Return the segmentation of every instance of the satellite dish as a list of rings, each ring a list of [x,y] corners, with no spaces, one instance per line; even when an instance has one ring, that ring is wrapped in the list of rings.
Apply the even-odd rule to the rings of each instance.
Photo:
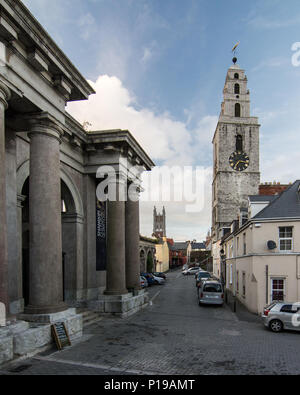
[[[274,250],[277,246],[275,242],[271,240],[267,242],[268,249],[270,250]]]

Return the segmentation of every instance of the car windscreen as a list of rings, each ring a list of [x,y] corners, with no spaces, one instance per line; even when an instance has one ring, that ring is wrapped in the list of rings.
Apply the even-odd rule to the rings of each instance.
[[[211,293],[216,292],[220,293],[222,292],[222,288],[221,284],[206,284],[205,286],[204,284],[203,292],[213,292]]]
[[[207,272],[200,272],[198,275],[199,280],[201,278],[209,278],[210,276],[211,275]]]

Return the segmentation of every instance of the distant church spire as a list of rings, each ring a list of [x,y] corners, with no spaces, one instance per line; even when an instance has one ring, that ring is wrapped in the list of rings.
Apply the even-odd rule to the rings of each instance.
[[[156,238],[166,237],[166,214],[165,207],[163,207],[162,214],[158,213],[157,215],[157,211],[155,206],[154,205],[153,216],[153,236],[158,237]]]

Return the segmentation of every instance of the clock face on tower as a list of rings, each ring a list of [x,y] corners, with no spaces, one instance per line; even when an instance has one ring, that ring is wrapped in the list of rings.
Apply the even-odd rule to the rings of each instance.
[[[232,153],[229,159],[230,166],[231,166],[233,170],[238,171],[240,172],[245,170],[248,168],[250,161],[249,157],[245,152],[239,151],[234,151],[236,152]]]

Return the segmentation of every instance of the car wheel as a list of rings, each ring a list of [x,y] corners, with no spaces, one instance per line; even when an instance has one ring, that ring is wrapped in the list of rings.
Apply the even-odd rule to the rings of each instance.
[[[272,320],[269,325],[270,330],[277,333],[282,331],[283,329],[283,323],[279,320],[275,319],[277,320]]]
[[[160,283],[156,280],[155,283],[157,285]]]
[[[198,302],[199,306],[202,306],[202,304],[200,300]]]

